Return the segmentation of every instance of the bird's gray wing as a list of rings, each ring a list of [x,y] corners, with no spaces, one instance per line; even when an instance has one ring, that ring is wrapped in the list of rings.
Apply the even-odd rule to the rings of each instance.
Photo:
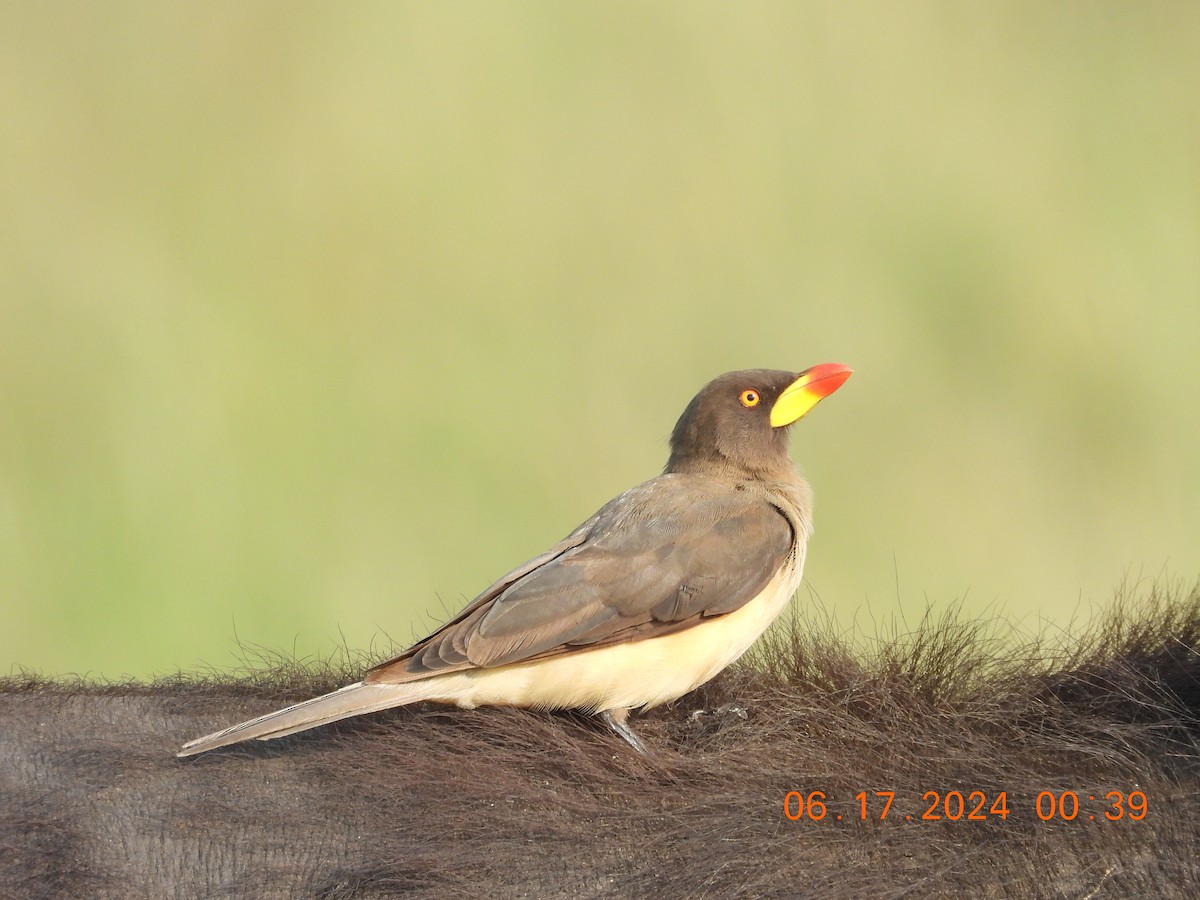
[[[732,612],[759,594],[792,552],[795,537],[787,518],[761,494],[674,476],[660,476],[617,497],[560,544],[494,583],[455,619],[396,658],[370,671],[366,681],[406,681],[442,672],[501,665],[557,654],[571,649],[648,638],[689,627],[702,618]]]

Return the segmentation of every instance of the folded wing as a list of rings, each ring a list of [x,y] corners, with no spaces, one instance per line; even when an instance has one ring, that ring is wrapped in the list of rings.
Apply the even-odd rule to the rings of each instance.
[[[708,485],[668,474],[639,486],[616,498],[558,545],[493,584],[452,621],[398,657],[370,670],[366,683],[397,683],[470,668],[499,666],[553,655],[576,648],[650,638],[687,628],[708,617],[730,613],[758,595],[793,550],[795,537],[787,518],[759,492],[730,491],[727,485]]]

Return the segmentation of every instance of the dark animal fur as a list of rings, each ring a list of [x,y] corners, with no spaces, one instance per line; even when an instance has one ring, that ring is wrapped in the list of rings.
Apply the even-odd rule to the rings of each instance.
[[[173,753],[184,738],[332,688],[357,676],[360,666],[281,667],[237,680],[180,677],[148,685],[63,683],[22,676],[0,682],[0,897],[224,898],[537,897],[1195,897],[1200,888],[1200,592],[1152,591],[1135,613],[1127,603],[1066,649],[1055,651],[952,616],[856,650],[812,618],[767,639],[751,660],[669,708],[640,719],[637,727],[653,754],[643,759],[586,718],[515,710],[459,711],[430,706],[390,711],[287,738],[178,761]],[[1008,820],[922,822],[927,790],[1008,792]],[[1103,822],[1096,798],[1112,790],[1146,792],[1150,806],[1145,821]],[[1077,821],[1040,822],[1032,804],[1042,790],[1077,792],[1085,808]],[[825,820],[791,822],[782,811],[789,790],[826,792],[829,812]],[[896,791],[887,821],[859,822],[854,794],[862,791]]]

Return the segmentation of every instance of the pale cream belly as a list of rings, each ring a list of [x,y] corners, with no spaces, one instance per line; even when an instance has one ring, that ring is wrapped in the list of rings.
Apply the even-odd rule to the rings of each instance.
[[[756,597],[737,610],[667,636],[571,653],[533,662],[442,675],[412,684],[424,688],[421,699],[453,703],[466,708],[482,705],[503,705],[545,708],[576,708],[594,711],[653,706],[673,700],[703,684],[740,657],[782,611],[800,584],[802,559],[783,567]]]

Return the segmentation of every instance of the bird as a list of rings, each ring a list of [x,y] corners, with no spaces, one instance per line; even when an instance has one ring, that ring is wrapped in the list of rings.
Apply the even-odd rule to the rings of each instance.
[[[762,368],[731,372],[711,380],[688,404],[671,433],[669,458],[663,473],[618,495],[559,542],[496,580],[451,620],[397,656],[369,669],[359,682],[190,741],[176,753],[182,758],[251,739],[270,740],[350,717],[423,701],[453,704],[468,709],[483,705],[580,710],[597,716],[638,753],[648,750],[628,723],[629,713],[671,702],[707,682],[739,658],[788,605],[799,586],[812,526],[812,493],[788,455],[789,428],[848,379],[853,369],[829,362],[798,372]]]

